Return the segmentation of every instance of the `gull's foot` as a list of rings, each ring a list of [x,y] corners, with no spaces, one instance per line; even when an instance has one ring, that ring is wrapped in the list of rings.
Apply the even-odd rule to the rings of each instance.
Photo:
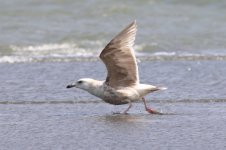
[[[122,114],[118,111],[116,112],[112,112],[113,115],[118,114]]]
[[[151,114],[156,114],[163,115],[164,113],[159,112],[155,110],[149,108],[145,108],[147,109],[145,110]]]

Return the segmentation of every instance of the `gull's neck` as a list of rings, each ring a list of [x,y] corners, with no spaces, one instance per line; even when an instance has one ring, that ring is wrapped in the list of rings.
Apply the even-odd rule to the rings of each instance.
[[[91,82],[90,81],[89,87],[88,85],[87,89],[83,89],[94,95],[99,97],[103,92],[102,93],[103,89],[104,81],[94,80]]]

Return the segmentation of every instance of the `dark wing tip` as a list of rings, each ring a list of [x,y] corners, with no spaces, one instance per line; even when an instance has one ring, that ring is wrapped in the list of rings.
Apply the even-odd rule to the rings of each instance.
[[[132,28],[130,27],[134,26],[136,31],[137,29],[136,30],[137,27],[136,20],[133,21],[133,22],[129,24],[125,29],[124,27],[124,31],[126,29]]]
[[[130,24],[135,24],[136,26],[136,20],[135,20]]]
[[[136,20],[133,21],[133,22],[128,25],[117,35],[116,36],[116,37],[122,33],[122,32],[126,30],[130,30],[130,28],[134,28],[134,31],[136,34],[137,28]],[[101,59],[105,56],[103,56],[103,51],[102,51],[99,56],[100,60]],[[112,41],[114,39],[113,37]],[[109,44],[109,43],[108,42],[108,44]],[[105,46],[105,48],[106,48],[106,47]]]

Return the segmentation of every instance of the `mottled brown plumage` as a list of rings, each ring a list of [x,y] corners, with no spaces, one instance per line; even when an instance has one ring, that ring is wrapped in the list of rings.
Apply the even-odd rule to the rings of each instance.
[[[134,21],[129,25],[110,41],[107,45],[103,50],[100,55],[101,60],[103,61],[106,66],[108,72],[106,80],[106,84],[114,88],[122,87],[126,87],[138,84],[139,82],[138,69],[133,47],[135,39],[137,28],[136,22]]]

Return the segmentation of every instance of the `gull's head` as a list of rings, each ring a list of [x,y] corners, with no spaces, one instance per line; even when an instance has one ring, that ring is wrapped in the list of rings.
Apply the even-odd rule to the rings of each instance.
[[[94,80],[89,78],[81,78],[83,79],[79,79],[77,82],[67,85],[66,89],[67,88],[73,88],[74,87],[82,89],[87,90],[91,87],[94,82]]]

